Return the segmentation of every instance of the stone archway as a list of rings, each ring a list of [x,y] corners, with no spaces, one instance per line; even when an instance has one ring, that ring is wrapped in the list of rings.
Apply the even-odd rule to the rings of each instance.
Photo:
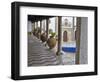
[[[67,35],[67,31],[64,31],[63,34],[63,41],[66,42],[67,42],[68,38]]]

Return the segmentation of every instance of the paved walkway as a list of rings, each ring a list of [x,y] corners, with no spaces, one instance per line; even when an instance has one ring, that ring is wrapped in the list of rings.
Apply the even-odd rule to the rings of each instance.
[[[65,54],[64,52],[62,56],[61,54],[62,62],[62,64],[65,65],[74,65],[75,63],[75,53],[71,53],[65,52]]]
[[[65,65],[71,65],[75,64],[75,54],[77,53],[73,52],[63,52],[62,58],[64,66]],[[64,42],[62,43],[62,47],[76,47],[76,43],[74,41],[72,42]]]
[[[55,52],[51,50],[46,47],[45,46],[41,41],[34,36],[32,35],[28,35],[28,66],[42,66],[55,65],[59,65],[59,63],[57,59],[56,53]]]
[[[70,53],[66,52],[65,54],[63,51],[63,54],[59,56],[56,55],[56,50],[54,49],[51,50],[42,43],[39,39],[32,35],[28,35],[28,66],[42,66],[57,65],[71,65],[75,64],[75,53]]]

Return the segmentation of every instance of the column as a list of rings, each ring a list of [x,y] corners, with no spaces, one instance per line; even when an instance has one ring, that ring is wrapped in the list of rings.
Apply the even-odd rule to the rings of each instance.
[[[76,20],[76,28],[77,26],[76,31],[76,51],[75,62],[76,64],[80,64],[80,36],[81,24],[81,17],[77,17]]]
[[[72,32],[72,41],[75,41],[75,31],[74,33],[75,26],[74,28],[75,21],[74,23],[75,18],[73,16],[72,23],[72,29],[73,27]]]
[[[36,23],[36,29],[38,26],[38,20]]]
[[[36,23],[36,36],[38,39],[38,20]]]
[[[32,32],[34,32],[35,28],[35,24],[36,23],[32,22]]]
[[[80,32],[81,30],[80,39],[80,64],[87,64],[88,62],[88,18],[86,17],[81,17],[81,28]]]
[[[36,22],[34,22],[34,29],[36,29]]]
[[[44,21],[43,19],[43,33],[47,32],[46,31],[45,19]]]
[[[40,38],[41,40],[41,36],[42,28],[42,20],[40,20]]]
[[[57,55],[60,55],[61,53],[61,49],[62,51],[61,46],[62,34],[61,23],[63,22],[61,21],[62,17],[60,16],[58,16],[58,46]]]
[[[57,37],[58,35],[58,17],[55,17],[55,30]]]
[[[49,18],[47,18],[46,21],[46,37],[48,40],[49,28]]]

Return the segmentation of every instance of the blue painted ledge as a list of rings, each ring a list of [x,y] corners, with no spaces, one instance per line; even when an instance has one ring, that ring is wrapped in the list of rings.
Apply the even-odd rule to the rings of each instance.
[[[70,52],[75,53],[76,51],[76,47],[62,47],[62,51],[66,52]]]

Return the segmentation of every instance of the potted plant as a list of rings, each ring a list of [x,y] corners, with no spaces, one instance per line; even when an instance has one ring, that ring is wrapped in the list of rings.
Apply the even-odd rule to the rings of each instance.
[[[45,32],[41,34],[41,38],[42,42],[43,42],[47,41],[46,34]]]
[[[34,29],[33,34],[34,35],[36,36],[37,29]]]
[[[56,38],[55,37],[56,33],[54,32],[52,32],[50,37],[47,41],[47,43],[50,49],[54,48],[56,45]]]

